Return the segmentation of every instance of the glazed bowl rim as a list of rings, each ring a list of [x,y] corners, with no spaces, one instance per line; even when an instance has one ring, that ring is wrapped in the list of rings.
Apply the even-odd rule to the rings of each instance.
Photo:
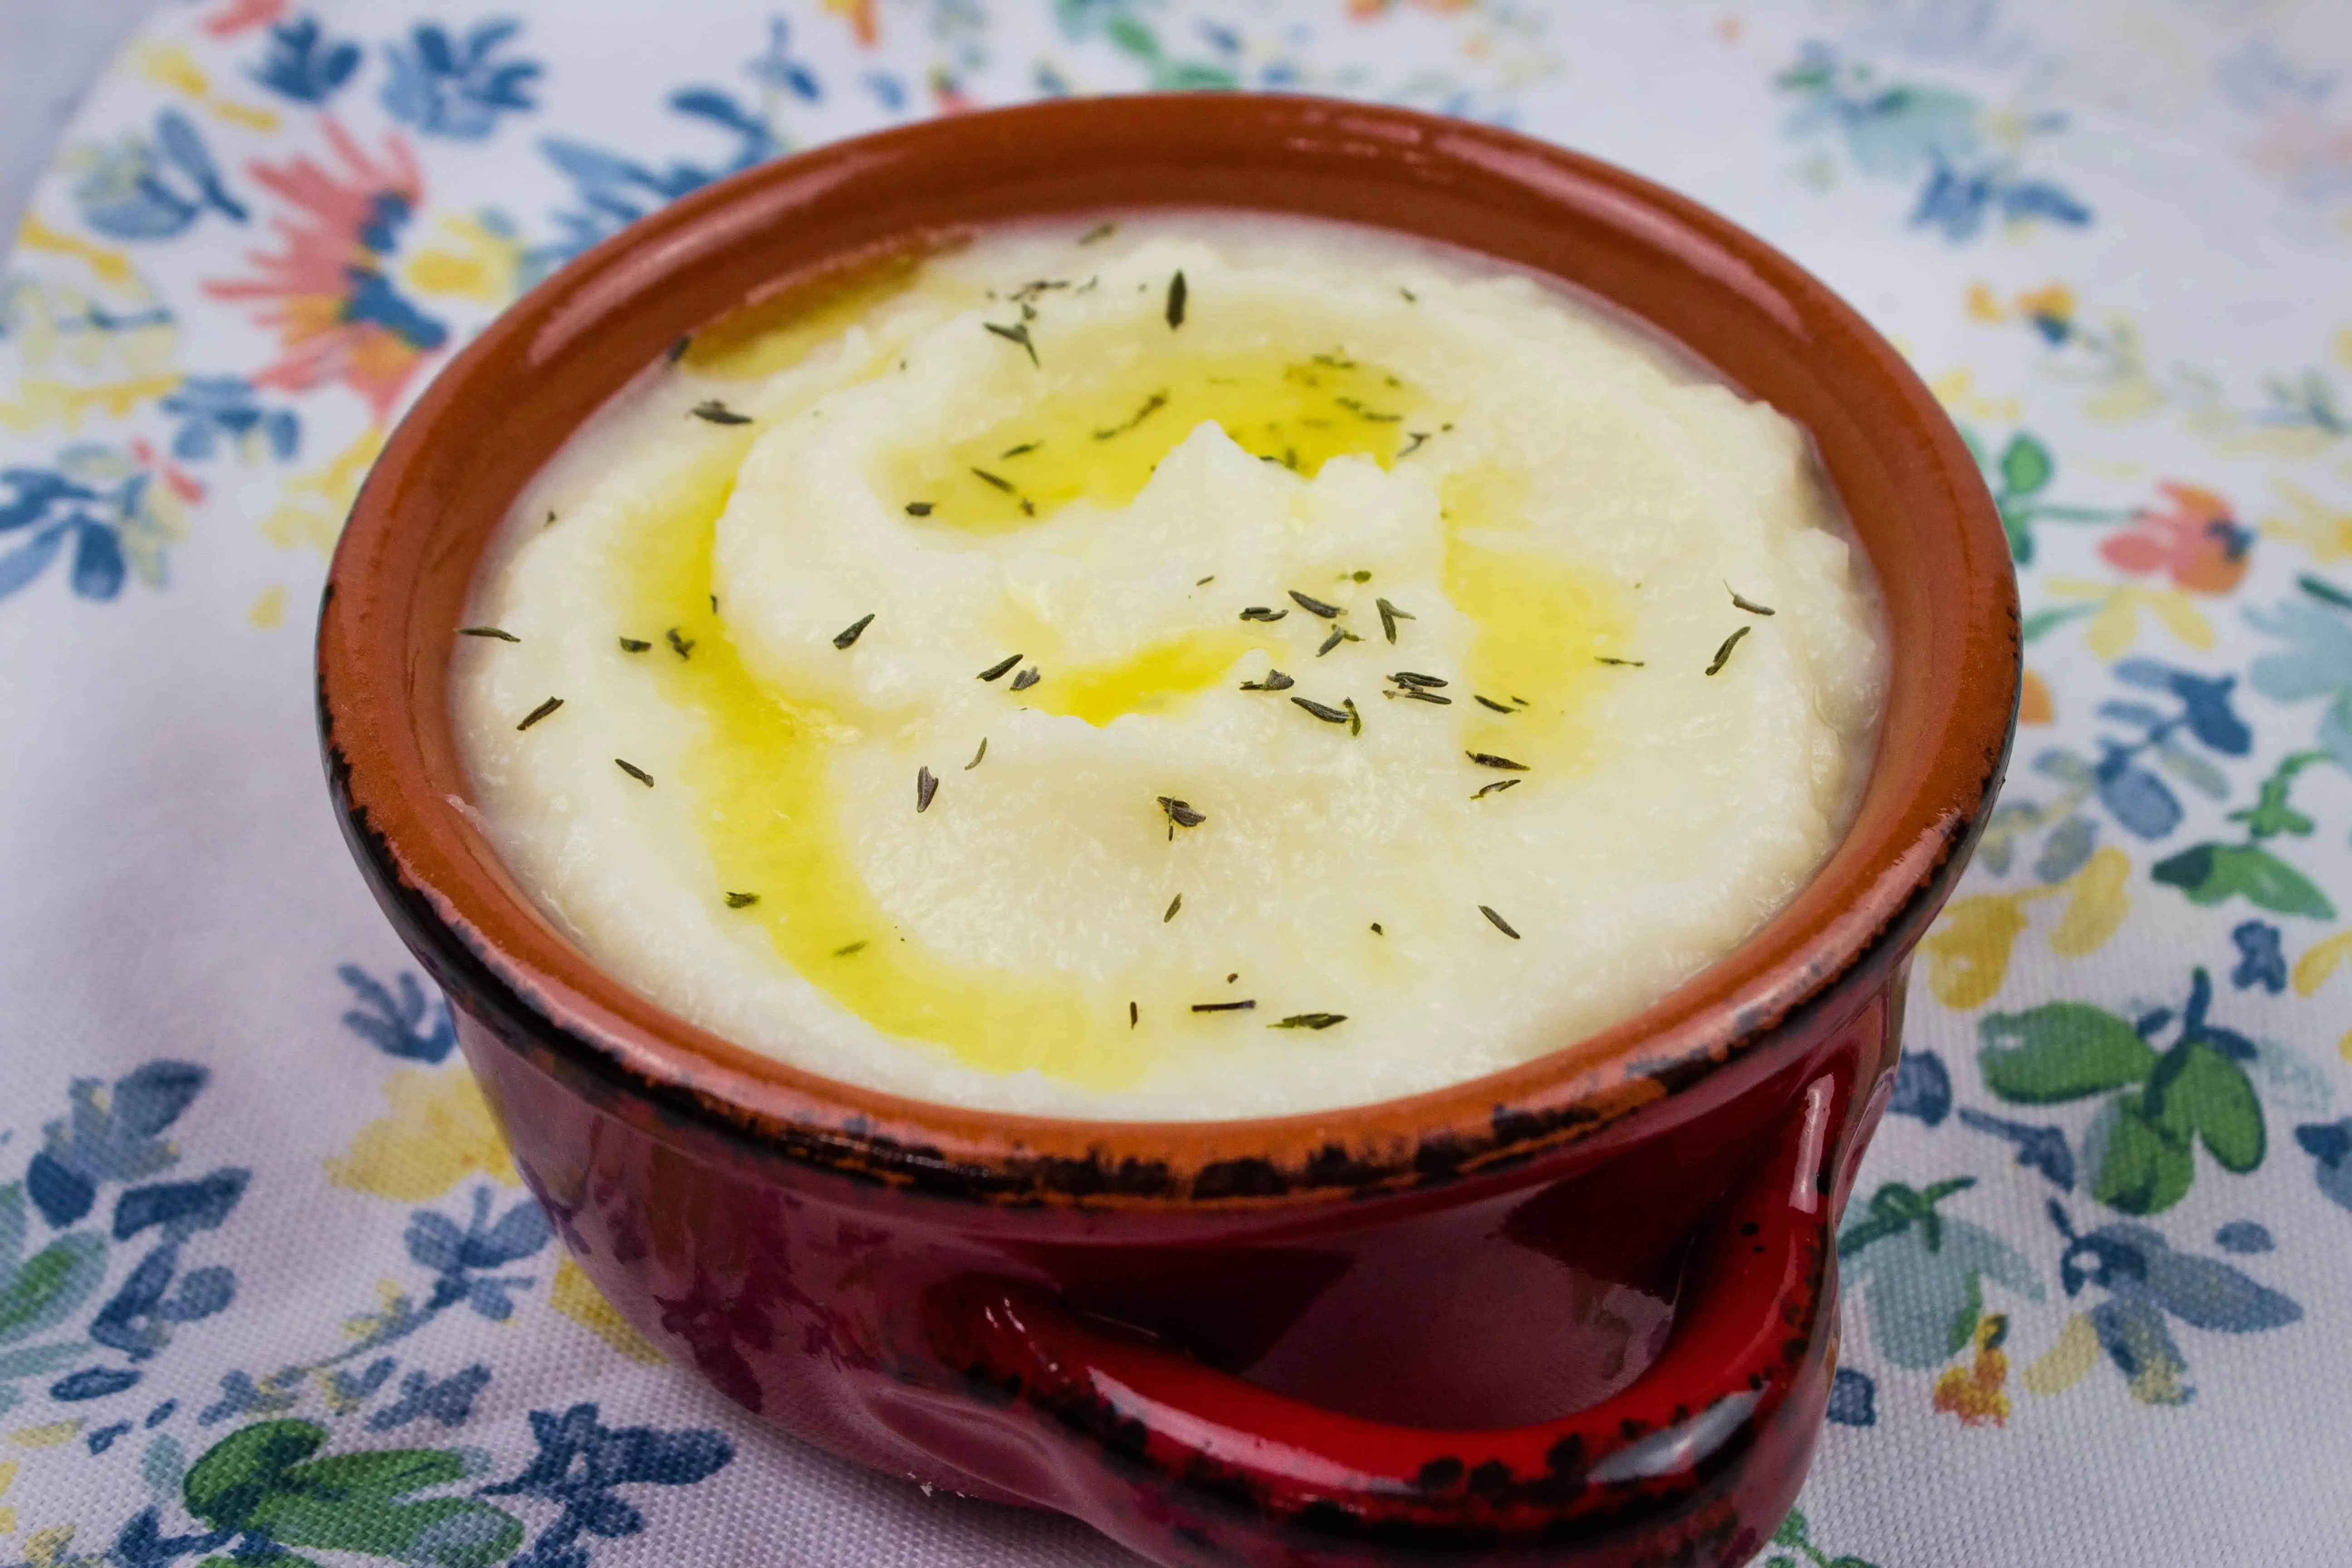
[[[379,899],[436,979],[506,1041],[659,1115],[805,1164],[968,1199],[1097,1205],[1282,1205],[1406,1188],[1524,1161],[1600,1131],[1752,1055],[1795,1018],[1855,996],[1856,981],[1888,976],[1950,889],[1998,785],[2013,730],[2020,663],[2015,583],[2000,520],[1968,447],[1901,356],[1842,300],[1786,257],[1706,208],[1612,165],[1503,130],[1383,106],[1281,95],[1163,95],[1049,101],[919,121],[758,164],[681,198],[586,250],[514,302],[444,367],[394,431],[355,504],[328,575],[318,637],[321,751],[347,838]],[[1330,156],[1378,182],[1500,188],[1690,263],[1683,296],[1730,289],[1746,309],[1793,315],[1807,354],[1822,356],[1917,447],[1903,457],[1912,526],[1952,559],[1909,671],[1895,647],[1879,753],[1856,817],[1805,888],[1741,943],[1628,1020],[1506,1069],[1412,1096],[1273,1117],[1104,1122],[914,1100],[799,1068],[691,1025],[601,971],[521,893],[427,757],[450,723],[436,655],[422,653],[415,600],[432,567],[414,532],[467,429],[543,377],[625,334],[647,349],[597,396],[617,393],[676,331],[655,322],[666,290],[783,217],[936,171],[1057,145],[1081,156],[1171,157],[1229,145],[1273,158]],[[1879,812],[1897,710],[1936,678],[1928,664],[1949,665],[1941,716],[1904,710],[1930,732],[1921,756],[1900,759],[1915,793]],[[453,538],[478,555],[498,519]],[[1676,327],[1604,295],[1670,340]],[[1299,201],[1213,205],[1300,214]],[[1128,199],[1091,209],[1211,205]],[[1032,204],[992,222],[1067,210]],[[949,216],[929,233],[985,226]]]

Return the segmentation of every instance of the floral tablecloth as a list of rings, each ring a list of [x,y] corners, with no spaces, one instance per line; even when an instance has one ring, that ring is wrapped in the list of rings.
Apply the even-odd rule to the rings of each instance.
[[[309,633],[327,550],[390,421],[464,338],[538,277],[637,215],[717,176],[827,137],[1037,95],[1158,88],[1299,89],[1385,99],[1515,125],[1632,165],[1756,227],[1843,289],[1903,346],[1976,443],[2023,574],[2029,672],[2011,782],[1974,867],[1916,964],[1900,1089],[1843,1226],[1845,1347],[1817,1472],[1765,1560],[1775,1565],[2342,1564],[2352,1552],[2352,8],[2332,0],[1606,5],[845,0],[799,5],[208,0],[161,8],[89,97],[39,184],[0,283],[0,1563],[139,1568],[254,1561],[470,1565],[1111,1563],[1122,1554],[1071,1522],[928,1495],[782,1440],[660,1358],[598,1300],[520,1188],[430,996],[369,901],[338,840],[313,756]]]

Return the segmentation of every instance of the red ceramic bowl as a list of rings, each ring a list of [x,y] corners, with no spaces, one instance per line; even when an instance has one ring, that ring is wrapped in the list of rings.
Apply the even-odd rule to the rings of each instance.
[[[1895,1063],[1906,961],[1958,875],[2004,766],[2020,675],[2016,595],[2001,528],[1969,453],[1920,382],[1854,312],[1789,260],[1705,209],[1614,169],[1506,132],[1400,110],[1290,98],[1206,96],[1066,101],[930,121],[769,163],[683,200],[597,247],[524,298],[442,372],[394,436],[356,506],[332,566],[319,637],[320,702],[327,770],[354,855],[404,938],[455,1001],[461,1040],[527,1177],[588,1276],[640,1331],[748,1408],[837,1454],[974,1496],[1066,1510],[1160,1563],[1740,1563],[1764,1543],[1800,1488],[1823,1415],[1835,1342],[1833,1224]],[[599,971],[544,920],[466,817],[445,689],[454,627],[479,552],[528,479],[595,408],[681,336],[757,300],[770,315],[850,268],[1005,219],[1150,205],[1245,208],[1349,220],[1453,243],[1559,279],[1631,312],[1806,427],[1885,587],[1893,673],[1875,765],[1849,834],[1810,886],[1741,947],[1635,1018],[1506,1072],[1411,1099],[1281,1119],[1161,1124],[1037,1120],[903,1100],[787,1066],[689,1026]]]

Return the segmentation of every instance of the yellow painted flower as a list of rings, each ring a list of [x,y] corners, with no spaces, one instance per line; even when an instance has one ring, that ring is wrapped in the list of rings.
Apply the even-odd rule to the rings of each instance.
[[[2027,1368],[2021,1381],[2028,1391],[2047,1397],[2062,1393],[2080,1383],[2096,1364],[2101,1352],[2097,1334],[2086,1313],[2075,1312],[2069,1317],[2056,1342]]]
[[[511,231],[470,215],[451,215],[440,218],[439,228],[447,245],[420,249],[406,264],[405,279],[421,293],[460,296],[501,305],[517,296],[523,253],[521,243]]]
[[[2084,579],[2056,578],[2045,584],[2051,592],[2063,597],[2095,601],[2099,606],[2087,624],[2086,639],[2094,653],[2112,662],[2130,651],[2137,640],[2140,611],[2147,611],[2184,645],[2201,651],[2212,647],[2215,637],[2210,624],[2182,590],[2134,584],[2112,584]]]
[[[1955,1415],[1966,1426],[2005,1426],[2011,1407],[2005,1388],[2010,1363],[2002,1347],[2010,1327],[2006,1315],[1996,1313],[1984,1316],[1974,1331],[1975,1356],[1969,1367],[1952,1366],[1938,1378],[1933,1391],[1933,1408]]]
[[[474,1079],[463,1070],[408,1068],[395,1071],[383,1087],[392,1113],[363,1127],[355,1137],[348,1158],[326,1161],[328,1175],[338,1185],[403,1202],[422,1202],[442,1195],[475,1172],[510,1186],[520,1180]]]
[[[2017,941],[2029,925],[2026,904],[2065,894],[2067,905],[2049,936],[2053,952],[2069,958],[2085,956],[2104,946],[2120,928],[2129,910],[2130,858],[2116,847],[2104,847],[2095,852],[2077,872],[2063,880],[2010,892],[1973,895],[1949,904],[1920,947],[1927,958],[1929,988],[1940,1003],[1958,1011],[1972,1010],[1990,1002],[2004,984]]]
[[[281,504],[260,521],[264,537],[280,547],[310,546],[323,555],[331,550],[361,484],[382,447],[385,433],[379,427],[370,427],[322,468],[294,476],[285,482]]]
[[[268,110],[232,100],[216,94],[189,48],[185,45],[142,42],[132,49],[131,59],[135,69],[156,84],[184,94],[199,106],[226,121],[250,130],[268,132],[277,129],[278,117]]]
[[[2263,518],[2258,526],[2262,533],[2300,544],[2316,562],[2330,563],[2352,556],[2352,510],[2331,510],[2316,498],[2288,480],[2278,479],[2273,484],[2290,510],[2285,515]]]
[[[2291,973],[2291,980],[2297,995],[2312,995],[2338,968],[2352,963],[2352,928],[2310,946],[2296,961]]]

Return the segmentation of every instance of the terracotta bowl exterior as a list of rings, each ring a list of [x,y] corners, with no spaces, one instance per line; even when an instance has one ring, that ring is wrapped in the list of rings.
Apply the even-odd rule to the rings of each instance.
[[[1066,1510],[1160,1563],[1738,1563],[1763,1545],[1800,1489],[1824,1413],[1835,1344],[1835,1218],[1895,1066],[1906,960],[1957,879],[2005,765],[2020,674],[2016,591],[2000,525],[1965,445],[1897,354],[1822,283],[1721,217],[1616,169],[1496,129],[1306,98],[1204,96],[1064,101],[931,121],[773,162],[684,199],[603,244],[530,292],[444,370],[399,427],[365,486],[333,562],[319,636],[319,699],[327,774],[352,849],[387,914],[454,1003],[462,1043],[528,1180],[588,1276],[641,1332],[749,1409],[838,1455],[972,1496]],[[1412,1099],[1281,1119],[1189,1124],[1034,1120],[898,1099],[783,1065],[686,1024],[599,971],[544,920],[465,816],[445,683],[454,632],[478,555],[524,483],[594,409],[687,332],[887,257],[1006,219],[1150,206],[1234,207],[1349,220],[1454,243],[1558,278],[1639,318],[1806,427],[1885,589],[1893,679],[1875,766],[1850,833],[1811,885],[1739,949],[1631,1021],[1503,1073]]]

